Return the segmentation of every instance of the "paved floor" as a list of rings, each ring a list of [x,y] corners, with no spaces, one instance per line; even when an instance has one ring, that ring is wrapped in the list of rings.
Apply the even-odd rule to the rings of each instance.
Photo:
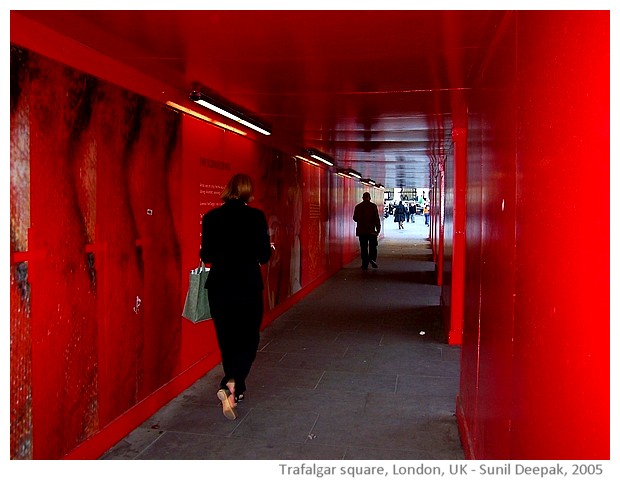
[[[439,304],[439,287],[433,285],[434,267],[423,217],[417,216],[415,224],[408,223],[399,231],[391,216],[385,223],[385,237],[379,244],[379,268],[361,271],[359,260],[343,269],[276,320],[263,332],[258,356],[249,377],[246,400],[238,407],[239,419],[232,421],[225,419],[215,394],[222,372],[219,365],[165,406],[105,454],[101,459],[338,460],[420,460],[464,459],[456,425],[455,400],[458,389],[460,348],[445,344]]]

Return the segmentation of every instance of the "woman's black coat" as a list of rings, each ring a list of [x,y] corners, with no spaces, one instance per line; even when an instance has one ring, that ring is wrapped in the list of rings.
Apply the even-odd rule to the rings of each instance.
[[[211,270],[205,287],[211,290],[225,292],[229,295],[251,295],[263,291],[263,283],[260,265],[268,262],[271,255],[270,239],[265,214],[260,210],[248,206],[241,200],[229,200],[219,207],[208,212],[203,216],[202,225],[202,238],[200,254],[201,259],[204,263],[211,264]]]

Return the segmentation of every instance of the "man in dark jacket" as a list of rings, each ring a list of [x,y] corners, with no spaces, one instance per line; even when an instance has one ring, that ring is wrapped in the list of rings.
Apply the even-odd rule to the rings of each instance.
[[[376,261],[377,257],[378,235],[381,229],[381,223],[380,218],[376,204],[370,201],[371,197],[369,192],[365,192],[362,197],[363,201],[355,206],[353,220],[357,223],[356,230],[356,235],[358,236],[361,250],[362,269],[367,270],[369,262],[373,268],[378,268]]]

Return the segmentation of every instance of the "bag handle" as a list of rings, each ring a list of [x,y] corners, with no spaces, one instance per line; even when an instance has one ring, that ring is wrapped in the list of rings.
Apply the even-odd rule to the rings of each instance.
[[[206,264],[201,260],[197,268],[191,270],[191,273],[196,274],[200,273],[204,271],[210,271],[211,267]]]

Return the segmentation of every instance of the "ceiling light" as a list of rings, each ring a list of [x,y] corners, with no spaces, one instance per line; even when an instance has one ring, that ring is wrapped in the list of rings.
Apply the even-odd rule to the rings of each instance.
[[[307,151],[310,156],[315,159],[320,161],[325,164],[329,166],[333,166],[334,162],[332,158],[325,154],[314,149],[308,149]]]
[[[196,91],[192,91],[189,96],[190,100],[223,116],[237,122],[258,132],[265,135],[271,135],[271,127],[262,122],[252,118],[248,115],[225,103],[211,95],[207,95],[201,92]]]
[[[201,114],[195,111],[178,104],[171,101],[166,101],[166,105],[174,109],[194,117],[212,124],[240,135],[247,136],[247,133],[231,126],[218,121],[214,119]]]
[[[337,175],[348,178],[361,179],[361,175],[357,172],[354,170],[350,169],[346,169],[338,168],[336,172]]]
[[[299,155],[295,155],[294,157],[298,159],[314,166],[319,166],[319,164],[309,159]]]
[[[359,179],[362,179],[362,175],[358,172],[352,169],[347,169],[346,171],[349,176]]]

